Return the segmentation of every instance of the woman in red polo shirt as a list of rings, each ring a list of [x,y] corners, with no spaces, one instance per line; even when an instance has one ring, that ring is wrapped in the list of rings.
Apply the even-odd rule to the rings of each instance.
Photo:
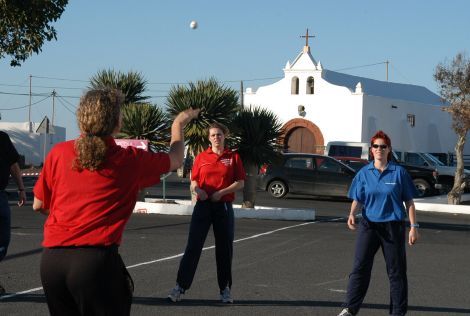
[[[211,146],[196,157],[192,171],[191,180],[191,189],[197,196],[197,201],[193,211],[186,249],[178,270],[176,286],[167,297],[174,302],[180,301],[184,293],[191,285],[208,231],[212,223],[214,233],[218,284],[220,291],[220,300],[225,303],[233,303],[230,290],[232,283],[231,267],[232,261],[234,233],[234,215],[232,205],[235,196],[234,192],[243,188],[244,184],[245,173],[241,159],[237,152],[225,148],[225,140],[228,130],[223,124],[214,123],[209,126],[208,135]]]
[[[161,175],[180,166],[183,160],[184,144],[182,131],[185,125],[199,114],[199,110],[187,110],[176,116],[171,129],[171,141],[169,153],[153,153],[130,147],[124,149],[116,145],[112,136],[119,131],[121,122],[120,111],[124,99],[122,93],[113,89],[89,90],[81,99],[77,112],[77,119],[81,134],[77,139],[57,144],[49,153],[44,164],[43,169],[34,189],[33,209],[48,215],[44,227],[43,252],[41,262],[41,278],[49,309],[51,315],[129,315],[132,299],[132,281],[118,252],[124,228],[134,208],[139,190],[159,182]]]

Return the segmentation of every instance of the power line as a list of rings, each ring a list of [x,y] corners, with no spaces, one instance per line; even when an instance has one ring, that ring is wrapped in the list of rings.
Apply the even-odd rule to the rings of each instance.
[[[74,115],[75,115],[75,112],[69,109],[67,105],[62,102],[67,100],[63,99],[62,99],[59,95],[57,99],[61,105],[64,106],[65,109]]]
[[[76,106],[71,103],[65,99],[62,97],[64,96],[58,95],[58,97],[62,98],[64,102],[65,102],[71,106],[75,109],[76,109]]]
[[[27,96],[30,96],[30,93],[29,95],[29,93],[19,93],[5,92],[1,92],[0,90],[0,94],[9,95]],[[31,96],[44,96],[48,95],[50,94],[42,93],[34,93],[32,94],[31,94]]]
[[[49,86],[42,86],[32,85],[32,88],[39,88],[58,89],[69,89],[78,90],[82,90],[85,88],[71,87],[67,87]],[[16,87],[20,87],[29,88],[29,85],[25,85],[9,84],[0,83],[0,86]]]
[[[4,111],[13,110],[22,109],[30,106],[29,104],[24,106],[12,108],[0,108],[0,110]],[[51,95],[48,95],[48,96],[39,101],[32,103],[31,106],[35,105],[42,102],[47,99],[51,97]]]
[[[87,80],[72,79],[60,78],[49,77],[41,76],[30,76],[33,78],[47,79],[52,80],[64,81],[77,82],[85,82],[89,83],[91,81]]]
[[[364,65],[356,66],[345,68],[337,69],[332,71],[340,71],[354,69],[358,68],[362,68],[372,66],[388,63],[386,62],[379,62],[377,63]]]

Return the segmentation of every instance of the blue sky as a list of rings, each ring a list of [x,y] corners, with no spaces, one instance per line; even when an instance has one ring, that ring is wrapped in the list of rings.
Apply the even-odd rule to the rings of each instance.
[[[81,0],[70,2],[60,20],[54,24],[58,33],[58,39],[45,44],[41,53],[30,58],[20,67],[10,68],[8,59],[0,60],[0,111],[2,121],[22,122],[28,120],[28,108],[12,110],[7,109],[29,105],[29,97],[21,94],[29,94],[29,76],[32,75],[32,92],[39,94],[49,94],[54,88],[60,97],[56,99],[55,124],[67,128],[67,140],[78,136],[74,113],[79,97],[86,88],[88,80],[99,70],[111,68],[122,72],[139,71],[149,83],[147,94],[152,96],[151,102],[163,106],[171,83],[181,83],[214,77],[226,85],[239,89],[240,81],[244,79],[244,86],[256,88],[276,81],[283,76],[282,69],[288,60],[292,61],[302,49],[305,42],[300,36],[305,34],[306,28],[316,37],[309,41],[313,57],[327,69],[385,81],[386,71],[385,64],[354,68],[360,66],[390,61],[389,81],[425,86],[433,92],[439,92],[433,77],[434,69],[439,62],[449,61],[459,52],[470,52],[470,0],[396,0],[392,1],[372,0],[330,0],[326,1],[304,0],[285,0],[179,1]],[[34,96],[32,102],[32,121],[40,121],[45,115],[52,118],[52,98]],[[196,20],[200,26],[194,31],[189,27],[190,20]]]

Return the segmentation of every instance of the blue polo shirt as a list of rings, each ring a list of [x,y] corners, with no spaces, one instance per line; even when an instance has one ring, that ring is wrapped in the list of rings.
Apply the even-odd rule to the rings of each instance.
[[[372,162],[360,169],[353,180],[348,195],[348,197],[363,204],[363,208],[362,213],[363,217],[373,222],[400,221],[404,220],[406,217],[404,202],[411,200],[417,195],[416,189],[408,172],[402,167],[390,161],[385,170],[381,173],[374,167],[374,163]]]

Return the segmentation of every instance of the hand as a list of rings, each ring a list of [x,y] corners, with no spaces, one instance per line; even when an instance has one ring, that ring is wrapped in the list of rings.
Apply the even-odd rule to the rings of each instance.
[[[409,245],[411,245],[411,246],[415,244],[419,238],[418,228],[412,227],[409,232]]]
[[[180,127],[185,127],[190,121],[198,117],[199,113],[200,113],[200,109],[194,109],[190,108],[179,113],[174,120],[175,123],[178,123],[182,126]]]
[[[195,191],[200,201],[204,201],[208,199],[208,194],[203,190],[199,188],[196,188]]]
[[[211,201],[215,202],[219,201],[222,197],[222,193],[220,191],[216,191],[216,192],[212,194],[211,199]]]
[[[354,230],[356,229],[355,216],[352,214],[350,214],[348,218],[347,224],[350,230]]]
[[[26,200],[26,194],[24,190],[22,191],[18,191],[19,199],[18,203],[17,203],[19,207],[23,206]]]

